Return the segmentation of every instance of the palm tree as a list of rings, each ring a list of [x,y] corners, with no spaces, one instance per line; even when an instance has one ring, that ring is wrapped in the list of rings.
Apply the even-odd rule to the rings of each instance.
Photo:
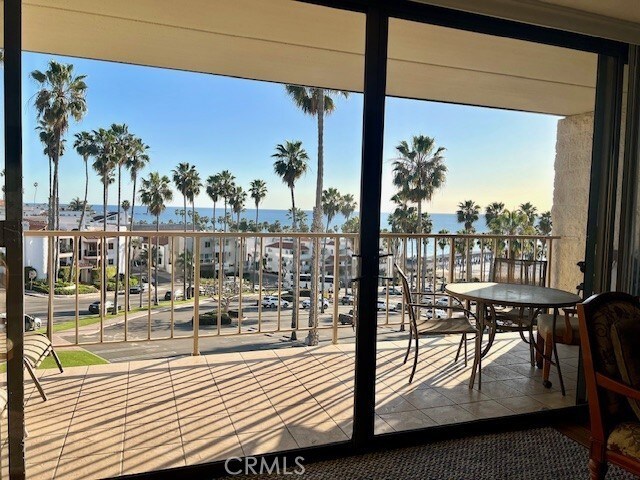
[[[547,211],[541,213],[539,219],[538,226],[538,230],[541,235],[550,235],[552,230],[552,225],[551,212]]]
[[[395,147],[399,156],[393,160],[393,184],[399,188],[402,195],[406,200],[417,204],[417,218],[422,219],[422,201],[431,201],[434,192],[443,185],[446,178],[447,168],[444,162],[444,147],[436,147],[434,138],[422,135],[412,136],[411,145],[406,141],[402,141]],[[426,262],[423,262],[422,278],[426,277]],[[418,222],[418,233],[423,233],[421,222]],[[426,243],[424,257],[426,258]]]
[[[209,197],[213,203],[213,213],[212,217],[213,229],[215,232],[216,226],[216,204],[219,200],[221,195],[220,180],[219,174],[215,174],[208,177],[206,181],[206,192]]]
[[[276,152],[271,156],[277,160],[274,163],[274,171],[282,180],[290,190],[292,207],[291,211],[292,215],[292,227],[295,232],[296,226],[295,183],[308,171],[308,156],[302,145],[302,141],[286,141],[284,145],[280,144],[276,145]],[[291,341],[296,340],[297,316],[299,295],[298,288],[297,261],[297,242],[293,242],[293,263],[292,268],[293,304],[291,329],[292,327]]]
[[[240,231],[240,215],[244,210],[247,197],[247,193],[243,191],[242,186],[236,186],[229,200],[230,205],[232,212],[236,214],[237,218],[236,223],[236,231]],[[238,250],[240,241],[239,238],[234,249],[234,270],[235,268],[234,283],[239,275]]]
[[[226,232],[228,227],[227,206],[228,202],[234,191],[235,187],[235,176],[233,176],[230,171],[224,170],[218,174],[219,186],[219,190],[220,194],[224,200],[224,232]]]
[[[197,231],[196,230],[196,222],[197,218],[195,208],[195,199],[200,193],[203,186],[201,182],[200,176],[194,165],[189,173],[188,178],[188,182],[187,197],[191,205],[191,212],[193,232]]]
[[[156,217],[156,232],[159,232],[159,218],[161,214],[166,208],[165,203],[173,200],[173,193],[170,187],[170,179],[166,176],[162,176],[157,172],[151,172],[148,178],[143,178],[140,190],[140,197],[141,201],[147,208],[148,212]],[[156,235],[155,256],[156,258],[154,271],[155,277],[154,304],[158,306],[158,274],[159,252],[158,245],[159,235]]]
[[[505,204],[501,202],[493,202],[485,207],[485,222],[490,231],[494,232],[495,226],[495,220],[503,213],[505,208]]]
[[[471,234],[475,232],[475,229],[473,225],[479,218],[480,206],[471,200],[466,200],[458,204],[458,209],[456,213],[458,222],[464,224],[464,232],[467,234]],[[465,249],[464,254],[466,261],[466,269],[467,279],[471,279],[471,270],[472,266],[471,259],[473,247],[473,242],[469,241],[465,241],[466,248]]]
[[[84,212],[84,203],[79,197],[75,197],[69,203],[67,208],[72,211],[77,211]]]
[[[527,222],[529,226],[534,226],[537,216],[537,209],[534,205],[529,202],[527,202],[520,205],[519,210],[527,216]]]
[[[458,204],[458,209],[456,213],[457,217],[457,221],[464,224],[464,231],[467,233],[472,233],[476,231],[473,225],[479,218],[480,206],[471,200],[466,200]]]
[[[73,146],[78,154],[83,158],[85,169],[85,179],[84,202],[85,207],[82,212],[81,215],[78,228],[82,230],[84,223],[84,217],[87,203],[89,176],[89,169],[88,160],[97,153],[95,139],[91,132],[83,131],[75,134],[75,140]]]
[[[150,147],[144,143],[141,138],[134,137],[131,143],[130,154],[126,166],[130,173],[131,180],[133,184],[132,194],[131,209],[132,214],[130,220],[130,230],[133,230],[135,211],[135,203],[137,192],[137,180],[139,174],[151,160],[147,152]]]
[[[199,182],[199,178],[194,165],[192,165],[187,162],[181,162],[172,172],[173,181],[177,189],[183,195],[183,217],[184,231],[187,232],[187,200],[192,201],[194,197],[194,187],[193,183],[197,177]],[[183,270],[183,286],[186,298],[190,297],[187,288],[187,271]],[[187,250],[187,238],[184,236],[184,254]],[[195,229],[195,221],[194,223],[194,231]]]
[[[121,208],[125,215],[125,219],[127,217],[128,213],[128,212],[131,208],[131,203],[128,201],[130,200],[124,199],[121,204]]]
[[[255,179],[250,184],[250,195],[254,202],[256,209],[255,223],[257,232],[259,229],[259,206],[261,202],[266,196],[268,192],[266,182],[260,179]],[[253,274],[252,279],[253,286],[255,289],[255,273],[257,266],[257,261],[256,257],[257,253],[257,249],[258,237],[255,238],[254,245],[254,251],[252,265]],[[261,253],[262,251],[262,244],[261,246]]]
[[[324,117],[335,111],[334,97],[339,96],[347,98],[350,92],[340,90],[333,90],[295,85],[286,85],[285,88],[287,93],[292,99],[296,106],[304,113],[317,118],[318,149],[317,162],[317,170],[315,203],[312,224],[312,232],[322,232],[322,201],[324,166]],[[307,340],[308,345],[316,345],[318,341],[315,325],[317,325],[316,308],[309,308],[309,334]],[[313,282],[317,281],[318,252],[313,247],[311,263],[311,277]],[[317,301],[315,294],[315,288],[311,288],[311,304],[315,305]]]
[[[443,285],[445,281],[445,271],[444,264],[445,266],[444,257],[444,251],[449,242],[448,242],[446,238],[440,238],[438,241],[438,245],[441,251],[441,263],[442,269]],[[446,229],[442,229],[437,233],[445,235],[451,233]],[[435,290],[435,281],[434,283],[434,292]]]
[[[292,222],[291,229],[292,232],[303,232],[308,231],[308,224],[307,226],[308,218],[307,213],[303,210],[299,208],[295,208],[295,210],[290,208],[287,211],[286,217]],[[294,216],[295,218],[295,227],[294,224]]]
[[[352,194],[345,194],[342,198],[340,213],[345,217],[345,221],[343,225],[343,233],[344,231],[344,226],[349,224],[351,216],[355,211],[357,204]],[[350,275],[351,271],[350,258],[348,251],[350,247],[350,241],[346,239],[345,244],[346,249],[345,276],[345,295],[348,295],[348,286],[350,283]]]
[[[96,150],[95,159],[92,166],[99,176],[103,186],[103,230],[107,231],[107,214],[108,192],[108,186],[114,182],[114,171],[115,165],[113,147],[114,140],[111,131],[101,128],[93,132],[96,144]]]
[[[327,218],[326,229],[327,233],[329,231],[329,227],[335,215],[339,213],[342,207],[343,197],[336,188],[332,187],[323,191],[322,198],[322,204],[323,210]],[[326,269],[325,260],[327,237],[325,236],[323,240],[323,246],[321,254],[321,275],[322,279],[321,284],[321,298],[324,298],[324,293],[325,273]],[[339,255],[339,245],[335,245],[335,255]],[[324,303],[320,301],[321,307],[321,313],[324,313]],[[334,275],[338,275],[338,272],[334,272]]]
[[[53,201],[53,212],[50,216],[50,229],[55,230],[59,229],[59,181],[58,177],[59,161],[62,151],[62,140],[68,130],[70,118],[80,122],[87,110],[86,97],[86,91],[87,87],[84,75],[75,76],[72,64],[62,64],[51,60],[45,73],[39,70],[31,71],[31,76],[39,85],[39,90],[35,97],[34,103],[37,113],[38,120],[45,122],[48,126],[52,135],[52,143],[55,147],[51,153],[51,157],[53,165],[53,181],[52,185]]]

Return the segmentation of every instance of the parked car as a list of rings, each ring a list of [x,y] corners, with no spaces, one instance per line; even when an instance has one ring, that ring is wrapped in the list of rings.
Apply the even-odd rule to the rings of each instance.
[[[90,304],[88,308],[89,312],[95,314],[99,314],[101,309],[101,303],[99,300]],[[105,301],[105,313],[115,313],[115,308],[113,302],[109,301]],[[122,305],[118,305],[118,311],[122,310]]]
[[[351,309],[348,314],[340,313],[338,319],[339,323],[343,325],[352,325],[354,324],[354,320],[353,309]]]
[[[287,301],[274,296],[267,296],[262,299],[262,308],[277,308],[279,304],[281,308],[289,308],[291,304]]]
[[[180,289],[176,289],[173,293],[173,299],[176,300],[184,299],[184,292]],[[167,291],[164,296],[164,300],[171,300],[172,298],[172,293],[171,291]]]
[[[132,294],[138,294],[146,291],[150,288],[148,283],[142,283],[135,286],[131,286],[129,289],[129,293]]]
[[[327,299],[323,299],[322,302],[318,299],[318,308],[329,308],[329,303]],[[307,298],[301,302],[301,308],[305,309],[310,308],[311,302],[311,300]]]
[[[199,295],[201,296],[206,294],[206,290],[204,286],[200,284],[199,289]],[[196,286],[190,286],[188,290],[190,293],[191,297],[194,297],[195,287]]]
[[[42,327],[42,320],[38,317],[33,316],[26,314],[24,314],[25,327],[25,331],[31,331],[39,329]],[[7,313],[0,313],[0,323],[6,324],[6,319]]]
[[[402,295],[402,290],[398,287],[394,286],[388,287],[390,288],[385,287],[382,289],[382,293],[384,294],[388,293],[390,295]]]
[[[435,311],[431,309],[427,310],[426,315],[428,319],[434,319],[432,318],[440,319],[447,318],[447,312],[443,310],[439,309],[435,309]]]
[[[353,295],[346,295],[342,297],[340,301],[342,305],[353,305],[354,303],[354,299]]]
[[[386,311],[386,310],[395,312],[397,307],[395,304],[389,304],[384,300],[382,300],[378,299],[377,304],[377,310],[380,311]]]

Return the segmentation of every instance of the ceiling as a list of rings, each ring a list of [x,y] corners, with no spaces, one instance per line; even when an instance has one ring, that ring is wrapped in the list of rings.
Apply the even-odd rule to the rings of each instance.
[[[183,8],[185,3],[171,0],[24,0],[23,42],[25,50],[280,82],[304,84],[354,91],[363,90],[365,16],[361,14],[284,0],[189,0],[189,9]],[[389,32],[388,94],[398,96],[564,115],[593,110],[596,58],[593,54],[392,19]]]

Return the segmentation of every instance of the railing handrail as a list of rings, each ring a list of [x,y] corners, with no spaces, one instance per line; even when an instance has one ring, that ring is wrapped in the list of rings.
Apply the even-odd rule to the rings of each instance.
[[[158,236],[175,237],[192,237],[205,238],[209,237],[234,238],[250,238],[254,237],[271,238],[324,238],[328,237],[337,238],[358,238],[358,233],[314,232],[279,232],[275,233],[265,232],[236,232],[192,231],[157,231],[153,230],[145,231],[63,231],[41,230],[26,230],[23,234],[28,237],[89,237],[93,236],[106,237],[154,237]],[[450,233],[446,234],[434,233],[409,233],[381,232],[381,238],[412,238],[473,239],[484,238],[488,239],[545,240],[549,239],[554,240],[560,239],[562,236],[552,235],[516,235],[485,233],[464,234]]]

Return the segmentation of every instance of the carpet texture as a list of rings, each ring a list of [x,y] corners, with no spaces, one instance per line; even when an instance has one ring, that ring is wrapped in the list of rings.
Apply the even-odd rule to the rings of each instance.
[[[551,428],[536,429],[479,436],[463,439],[444,441],[422,446],[392,450],[305,465],[305,472],[302,476],[286,475],[289,479],[298,478],[313,480],[393,480],[397,479],[436,480],[496,480],[500,479],[547,480],[576,480],[589,478],[587,449]],[[607,480],[630,480],[636,477],[612,465],[607,474]],[[251,475],[246,478],[259,479],[285,478],[277,475]],[[226,478],[239,479],[238,475]]]

